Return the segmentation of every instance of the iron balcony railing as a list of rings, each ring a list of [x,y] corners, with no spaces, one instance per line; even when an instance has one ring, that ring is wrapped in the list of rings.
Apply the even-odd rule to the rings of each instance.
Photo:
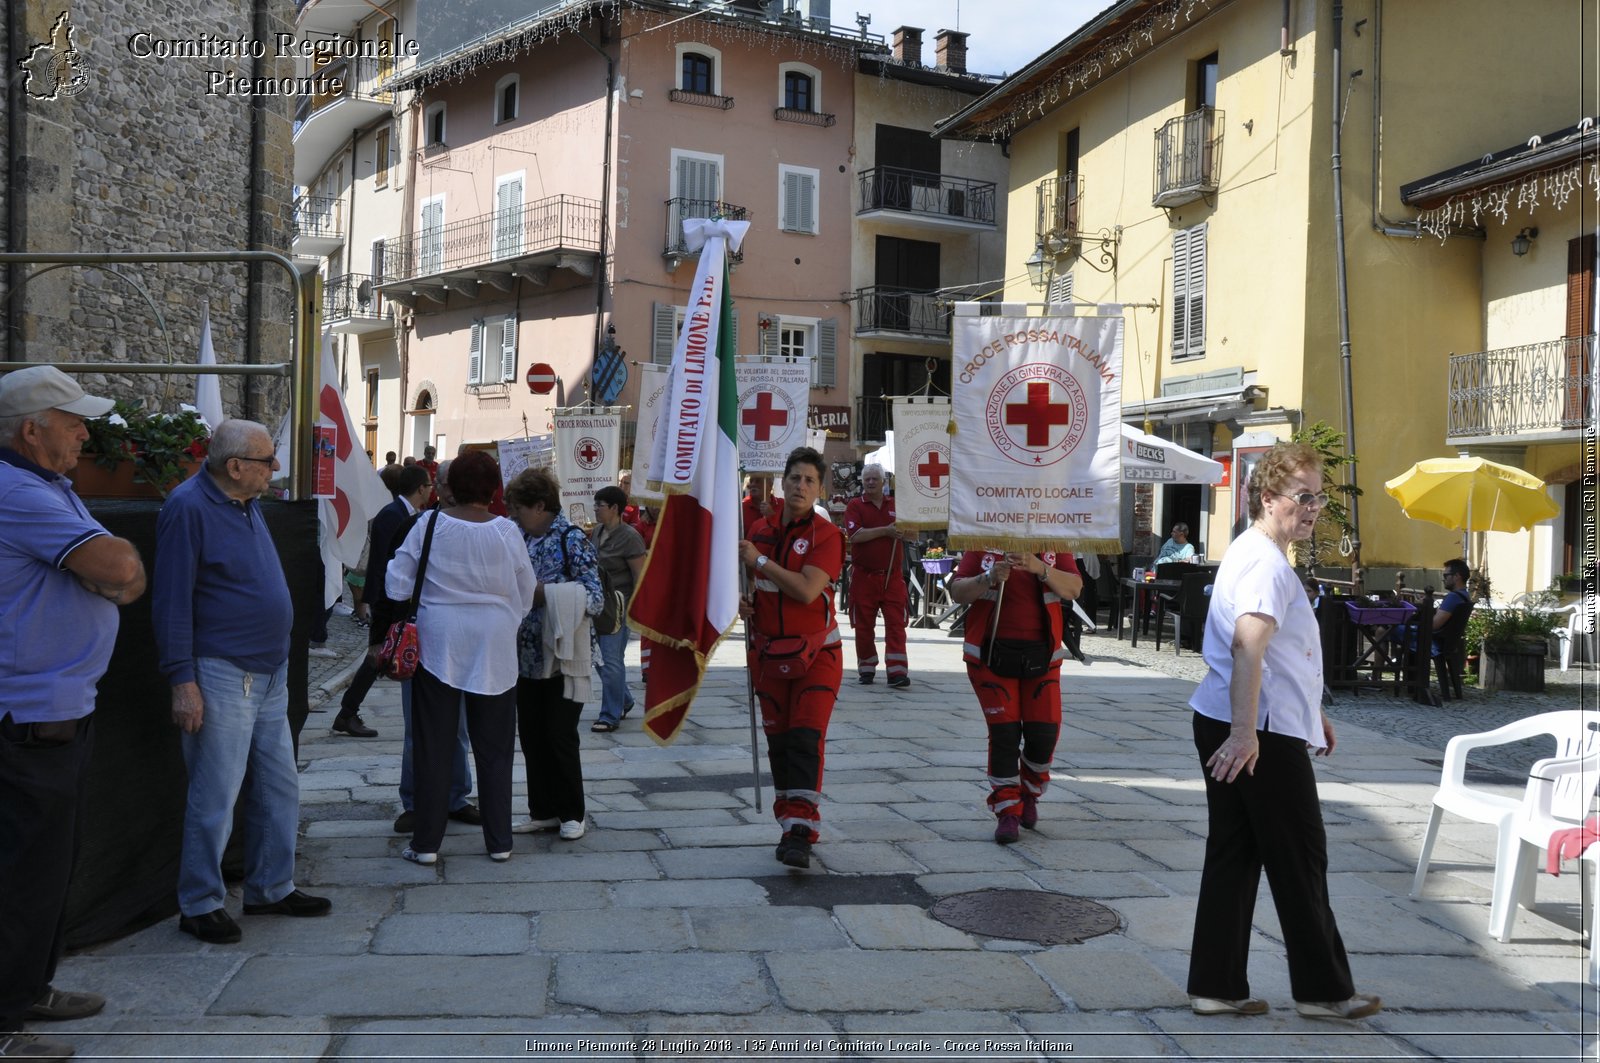
[[[376,288],[377,279],[365,274],[347,274],[326,280],[323,293],[325,321],[333,321],[351,319],[380,319],[386,316],[386,309],[382,295]]]
[[[665,201],[665,230],[663,256],[684,258],[697,255],[698,251],[688,251],[683,232],[683,221],[693,218],[721,218],[737,221],[749,221],[750,213],[747,208],[722,201],[678,197]],[[742,252],[729,254],[732,261],[742,261]]]
[[[1591,335],[1449,357],[1447,440],[1487,439],[1576,431],[1585,428],[1590,409],[1595,335]]]
[[[1159,207],[1176,207],[1215,193],[1219,186],[1224,112],[1212,107],[1203,108],[1169,120],[1155,134],[1154,185],[1153,204]]]
[[[860,172],[858,178],[860,201],[859,213],[876,210],[892,210],[990,225],[995,224],[996,185],[990,182],[886,166],[880,166]]]
[[[891,426],[890,399],[858,396],[855,401],[854,436],[857,443],[882,443],[886,441],[886,430]]]
[[[894,332],[933,337],[947,337],[950,330],[950,312],[934,292],[883,286],[860,288],[855,293],[857,311],[855,331],[859,333]]]
[[[294,128],[296,133],[305,121],[322,109],[347,99],[360,99],[383,103],[393,103],[393,93],[380,90],[379,86],[394,74],[394,60],[388,58],[356,57],[339,59],[313,68],[310,76],[316,79],[319,86],[326,87],[328,91],[304,94],[297,97]]]
[[[340,213],[341,201],[336,197],[302,195],[295,200],[294,207],[295,235],[302,237],[342,238],[342,225]]]
[[[490,213],[447,225],[423,229],[395,246],[386,257],[383,283],[428,276],[509,260],[562,251],[596,252],[599,248],[600,201],[558,194],[508,211]]]
[[[1036,187],[1036,245],[1043,247],[1050,243],[1055,244],[1049,249],[1056,254],[1077,236],[1082,196],[1082,182],[1078,175],[1070,173],[1059,177],[1043,179]]]
[[[774,108],[774,118],[779,121],[803,124],[825,128],[835,126],[837,118],[834,114],[817,112],[785,107]]]

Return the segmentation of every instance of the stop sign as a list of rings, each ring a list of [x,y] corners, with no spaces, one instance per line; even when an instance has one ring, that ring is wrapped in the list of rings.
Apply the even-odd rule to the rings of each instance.
[[[541,395],[550,393],[554,388],[557,381],[557,377],[553,367],[546,363],[534,363],[529,366],[526,376],[527,383],[532,393]]]

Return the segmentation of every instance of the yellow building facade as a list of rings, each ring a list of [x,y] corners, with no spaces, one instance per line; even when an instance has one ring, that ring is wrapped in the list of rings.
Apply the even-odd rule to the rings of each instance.
[[[1230,488],[1164,488],[1140,521],[1162,538],[1172,519],[1187,519],[1214,558],[1241,527],[1237,486],[1254,448],[1318,421],[1343,429],[1341,314],[1334,167],[1335,116],[1339,119],[1339,170],[1362,557],[1366,567],[1430,570],[1461,551],[1459,533],[1407,519],[1381,486],[1420,459],[1457,453],[1447,442],[1450,354],[1490,347],[1485,228],[1479,219],[1428,233],[1399,186],[1600,110],[1595,91],[1595,0],[1547,0],[1513,6],[1491,0],[1351,0],[1129,0],[1111,7],[940,128],[943,136],[1006,141],[1011,159],[1006,255],[1009,300],[1125,303],[1124,420],[1234,464]]]

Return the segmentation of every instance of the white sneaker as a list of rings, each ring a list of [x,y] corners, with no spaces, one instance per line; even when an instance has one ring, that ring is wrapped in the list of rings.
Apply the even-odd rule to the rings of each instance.
[[[490,852],[488,855],[491,860],[497,862],[505,862],[509,860],[511,855],[509,850],[504,852]]]
[[[1377,995],[1357,993],[1347,1000],[1327,1002],[1296,1002],[1296,1010],[1300,1016],[1314,1018],[1353,1019],[1366,1017],[1377,1013],[1382,1009],[1381,999]]]
[[[338,651],[324,645],[311,645],[308,650],[308,655],[313,657],[324,658],[336,658],[340,656]]]
[[[422,865],[434,865],[438,859],[438,854],[434,852],[419,852],[407,846],[403,851],[401,855],[404,860]]]
[[[522,818],[514,822],[511,829],[513,834],[524,834],[552,830],[562,825],[558,818],[553,817],[545,819]]]
[[[585,821],[564,821],[560,822],[559,837],[564,840],[577,840],[584,836],[586,830]]]

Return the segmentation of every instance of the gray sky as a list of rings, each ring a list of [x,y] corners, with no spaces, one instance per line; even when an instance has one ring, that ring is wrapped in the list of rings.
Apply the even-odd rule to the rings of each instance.
[[[1111,0],[832,0],[832,20],[836,27],[850,28],[857,13],[871,13],[870,32],[892,39],[893,30],[904,24],[924,28],[924,63],[934,63],[934,34],[940,29],[957,29],[969,33],[968,67],[972,72],[990,74],[1015,73],[1111,4]]]

